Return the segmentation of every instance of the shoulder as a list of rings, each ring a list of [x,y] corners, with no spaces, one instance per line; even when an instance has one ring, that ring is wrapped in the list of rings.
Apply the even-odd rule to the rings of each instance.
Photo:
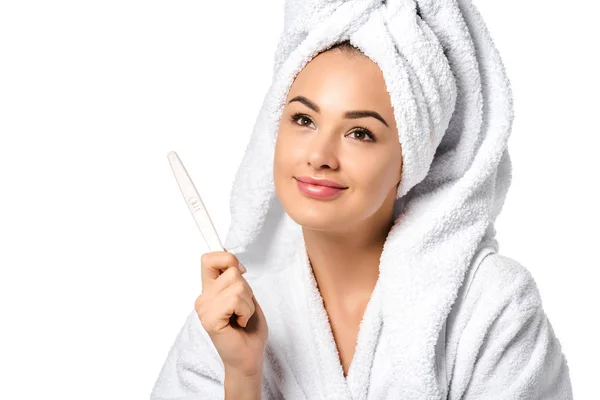
[[[513,258],[497,253],[490,253],[477,264],[471,265],[457,296],[456,300],[448,317],[447,338],[450,353],[465,353],[476,350],[478,346],[483,346],[485,340],[493,333],[510,331],[515,334],[518,327],[529,323],[543,314],[542,300],[536,283],[530,271],[524,266]]]
[[[484,336],[506,324],[523,324],[543,311],[541,297],[536,283],[530,271],[524,266],[513,258],[495,252],[487,255],[478,263],[472,264],[467,272],[447,320],[447,339],[448,353],[452,356],[460,352],[464,354],[483,344]]]
[[[490,253],[477,265],[472,265],[473,274],[470,280],[465,280],[462,296],[455,304],[448,320],[447,353],[451,378],[449,399],[468,398],[527,399],[537,398],[558,399],[572,399],[568,366],[561,345],[545,312],[537,285],[530,271],[515,259],[496,253]]]
[[[510,305],[517,310],[523,312],[541,307],[542,301],[537,284],[531,272],[524,266],[513,258],[497,253],[491,253],[482,259],[478,265],[472,265],[474,269],[472,279],[465,288],[465,306],[475,306],[479,303],[486,306],[495,305],[498,310]]]

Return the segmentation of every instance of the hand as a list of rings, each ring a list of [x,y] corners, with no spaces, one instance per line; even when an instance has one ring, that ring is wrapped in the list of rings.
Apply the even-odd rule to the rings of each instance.
[[[239,262],[236,256],[226,251],[216,251],[203,254],[201,260],[202,292],[195,302],[195,309],[205,330],[207,331],[223,362],[225,369],[250,376],[262,371],[264,352],[268,336],[268,326],[262,310],[254,297],[253,292],[238,266]]]

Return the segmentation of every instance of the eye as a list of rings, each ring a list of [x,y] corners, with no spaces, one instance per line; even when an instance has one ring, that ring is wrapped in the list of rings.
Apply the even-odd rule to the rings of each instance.
[[[291,120],[292,122],[297,124],[298,119],[299,120],[304,121],[308,121],[312,122],[312,120],[307,116],[303,114],[299,113],[296,113],[291,116]],[[301,123],[297,125],[299,125],[304,127],[308,125]]]
[[[371,132],[364,128],[361,129],[358,129],[350,133],[351,135],[357,133],[366,135],[366,136],[370,138],[367,140],[358,139],[361,141],[375,141],[374,135]]]

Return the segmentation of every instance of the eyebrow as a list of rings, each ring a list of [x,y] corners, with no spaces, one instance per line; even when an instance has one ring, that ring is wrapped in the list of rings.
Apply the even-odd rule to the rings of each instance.
[[[388,123],[383,119],[380,114],[374,111],[364,110],[357,110],[355,111],[347,111],[344,115],[345,118],[356,119],[366,117],[374,117],[380,121],[388,127],[389,127]],[[288,104],[292,102],[297,101],[305,105],[309,108],[318,113],[320,112],[320,107],[307,98],[303,96],[296,96],[289,101]]]

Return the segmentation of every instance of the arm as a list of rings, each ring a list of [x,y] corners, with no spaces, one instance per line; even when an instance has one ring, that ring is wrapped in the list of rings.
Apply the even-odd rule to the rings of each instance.
[[[568,366],[560,344],[544,311],[538,289],[530,272],[514,260],[494,253],[484,259],[478,269],[466,297],[464,327],[455,346],[456,356],[449,392],[448,400],[502,399],[513,400],[520,399],[569,400],[573,398]]]

